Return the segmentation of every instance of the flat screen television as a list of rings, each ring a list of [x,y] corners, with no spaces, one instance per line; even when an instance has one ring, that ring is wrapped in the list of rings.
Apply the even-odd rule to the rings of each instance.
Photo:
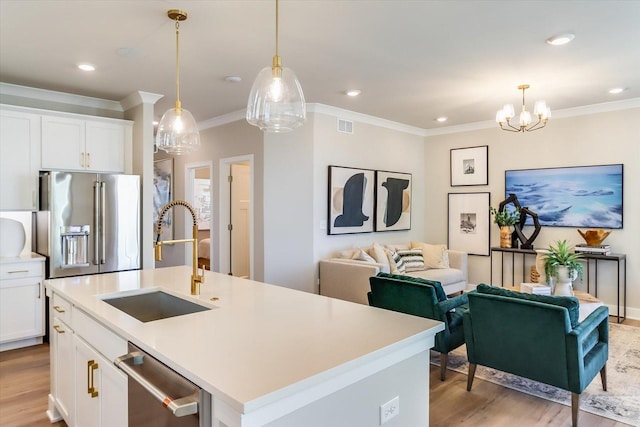
[[[505,170],[505,198],[512,194],[517,196],[519,204],[537,214],[540,224],[544,226],[623,229],[623,164],[554,168],[517,170]],[[527,224],[532,223],[529,217]]]

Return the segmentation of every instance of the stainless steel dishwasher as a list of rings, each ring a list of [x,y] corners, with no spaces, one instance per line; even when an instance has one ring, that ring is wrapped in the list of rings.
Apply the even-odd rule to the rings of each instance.
[[[157,427],[191,426],[198,427],[211,426],[211,395],[162,363],[129,342],[128,354],[118,357],[114,362],[116,366],[128,375],[128,419],[130,427],[152,426]]]

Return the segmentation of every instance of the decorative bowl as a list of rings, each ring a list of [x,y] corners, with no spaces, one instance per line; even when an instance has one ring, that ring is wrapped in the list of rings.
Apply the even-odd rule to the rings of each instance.
[[[578,229],[578,233],[583,237],[586,242],[588,246],[600,246],[602,243],[611,232],[612,231],[606,231],[602,229],[589,229],[584,232]]]

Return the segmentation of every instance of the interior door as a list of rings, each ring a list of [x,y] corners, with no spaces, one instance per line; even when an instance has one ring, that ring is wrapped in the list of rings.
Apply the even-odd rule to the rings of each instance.
[[[251,178],[249,165],[244,162],[231,164],[231,190],[230,195],[231,217],[231,246],[230,250],[231,254],[231,272],[234,276],[250,278],[250,213],[251,209],[250,202],[250,186]]]

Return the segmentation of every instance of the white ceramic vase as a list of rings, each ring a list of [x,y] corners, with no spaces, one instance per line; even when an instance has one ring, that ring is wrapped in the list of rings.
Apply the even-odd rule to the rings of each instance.
[[[576,271],[571,272],[574,274],[569,275],[569,271],[567,267],[563,266],[559,266],[557,272],[557,280],[555,284],[555,288],[552,295],[561,296],[574,296],[572,284],[573,280],[578,276]]]

